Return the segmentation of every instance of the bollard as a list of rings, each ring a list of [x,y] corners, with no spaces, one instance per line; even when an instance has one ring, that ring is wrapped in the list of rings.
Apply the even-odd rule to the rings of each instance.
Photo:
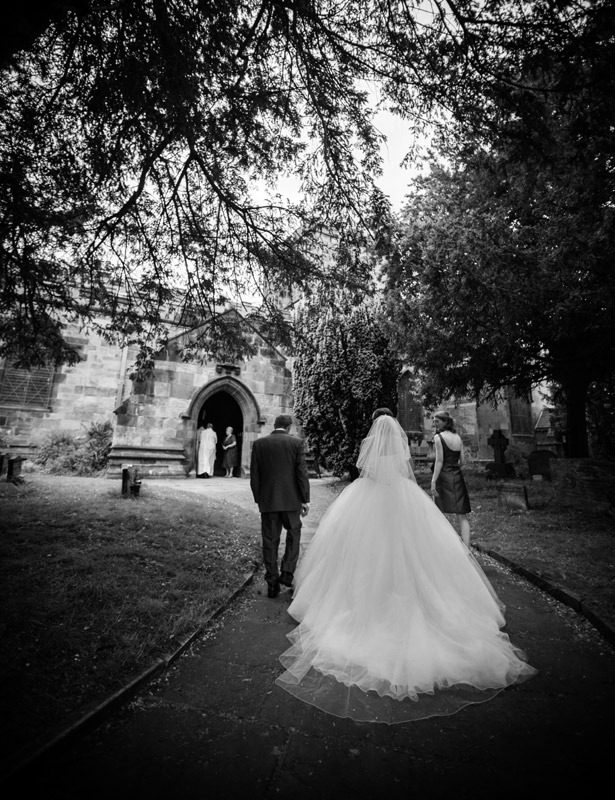
[[[23,477],[21,477],[21,473],[22,463],[24,459],[20,456],[8,458],[8,464],[6,482],[19,483],[23,481]]]
[[[137,468],[134,468],[133,472],[131,476],[130,491],[132,496],[139,496],[141,485],[141,479],[139,475]]]
[[[133,465],[126,465],[122,465],[121,475],[122,481],[121,488],[121,492],[122,496],[126,496],[129,494],[130,480],[130,469]]]
[[[128,464],[124,464],[122,467],[122,487],[121,492],[122,496],[138,496],[140,491],[141,484],[141,480],[138,469],[134,465]]]

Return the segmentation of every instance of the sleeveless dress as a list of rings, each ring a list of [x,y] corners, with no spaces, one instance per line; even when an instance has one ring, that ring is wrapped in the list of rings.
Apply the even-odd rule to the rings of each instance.
[[[441,434],[437,434],[440,439],[443,450],[443,463],[436,484],[437,496],[435,502],[439,510],[444,513],[467,514],[471,511],[469,496],[459,462],[460,458],[460,451],[456,451],[449,448]]]
[[[325,513],[295,572],[295,593],[287,612],[299,623],[287,636],[293,645],[279,657],[286,670],[274,683],[299,699],[329,713],[359,721],[395,723],[454,713],[468,704],[488,701],[504,688],[534,675],[536,670],[527,663],[524,653],[513,645],[501,628],[505,625],[504,608],[473,555],[461,541],[451,524],[414,480],[386,467],[385,458],[377,480],[362,475],[343,490]]]
[[[237,466],[237,454],[236,437],[232,434],[224,439],[223,445],[228,447],[228,444],[235,443],[235,446],[224,450],[223,460],[222,464],[223,468],[228,469]]]

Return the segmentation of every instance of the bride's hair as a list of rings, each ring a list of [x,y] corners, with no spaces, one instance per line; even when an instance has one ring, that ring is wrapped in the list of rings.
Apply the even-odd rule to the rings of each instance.
[[[388,408],[382,407],[375,410],[372,415],[372,421],[376,420],[377,417],[385,415],[388,416],[393,416],[392,411]]]
[[[407,478],[414,478],[410,462],[410,453],[407,436],[398,421],[390,414],[383,413],[375,418],[367,437],[363,440],[356,466],[361,470],[361,477],[367,477],[378,482],[389,483],[402,477]]]

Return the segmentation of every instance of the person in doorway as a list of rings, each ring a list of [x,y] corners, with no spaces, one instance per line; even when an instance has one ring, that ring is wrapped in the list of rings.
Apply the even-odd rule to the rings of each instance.
[[[222,465],[225,470],[225,477],[227,478],[232,477],[234,467],[237,465],[237,440],[233,432],[233,427],[230,426],[226,428],[226,435],[222,445],[223,453],[223,460]]]
[[[505,625],[504,608],[482,570],[447,519],[413,478],[407,434],[389,410],[377,409],[367,437],[362,442],[357,464],[360,474],[329,506],[299,563],[289,613],[299,624],[287,635],[292,645],[279,658],[286,670],[274,682],[299,699],[335,716],[391,724],[455,713],[468,704],[486,702],[507,687],[531,677],[536,671],[501,629]]]
[[[456,514],[459,522],[461,538],[466,547],[470,548],[470,523],[467,515],[471,510],[468,492],[461,468],[465,463],[465,456],[462,438],[455,431],[454,420],[447,411],[440,411],[435,416],[436,434],[434,438],[435,459],[431,485],[431,492],[438,508],[445,514]]]
[[[280,591],[280,583],[291,588],[299,554],[302,523],[300,518],[309,512],[310,487],[303,443],[301,439],[290,435],[292,417],[283,414],[275,418],[273,433],[254,441],[251,455],[250,484],[254,499],[258,505],[261,516],[262,547],[266,581],[268,586],[268,597],[276,598]],[[280,570],[278,566],[278,552],[282,528],[286,529],[286,542]]]
[[[200,427],[198,432],[197,443],[197,477],[202,478],[209,478],[213,476],[217,442],[217,435],[214,430],[212,423],[207,423],[206,427]]]

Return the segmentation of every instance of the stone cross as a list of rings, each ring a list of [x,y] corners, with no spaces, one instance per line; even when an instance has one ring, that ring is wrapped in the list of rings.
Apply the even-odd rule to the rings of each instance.
[[[505,463],[504,453],[508,446],[509,440],[499,429],[493,431],[487,442],[494,450],[494,460],[496,464],[501,464]]]

